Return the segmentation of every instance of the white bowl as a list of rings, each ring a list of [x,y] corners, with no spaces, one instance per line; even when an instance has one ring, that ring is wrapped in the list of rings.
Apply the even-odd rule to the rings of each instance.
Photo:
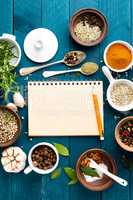
[[[33,146],[30,150],[28,155],[28,159],[29,165],[24,171],[25,174],[27,174],[31,172],[31,171],[35,171],[36,173],[44,175],[44,174],[48,174],[52,172],[57,168],[59,161],[59,155],[56,148],[55,147],[55,146],[49,143],[45,142],[40,142],[42,143],[39,143]],[[51,168],[46,170],[38,169],[40,168],[34,167],[34,165],[32,163],[32,158],[31,160],[32,153],[35,148],[39,146],[42,146],[40,145],[45,145],[49,147],[55,152],[56,156],[56,161],[55,165]]]
[[[17,58],[13,58],[10,62],[14,67],[17,67],[20,62],[21,58],[21,49],[19,45],[16,40],[16,37],[13,35],[4,33],[0,38],[0,41],[5,41],[9,42],[13,47],[14,45],[13,51],[17,56]]]
[[[112,88],[113,88],[115,84],[120,84],[120,83],[124,84],[124,83],[132,88],[133,91],[133,82],[129,80],[125,79],[114,79],[111,74],[109,69],[105,66],[103,66],[102,69],[103,72],[107,78],[110,82],[110,84],[107,90],[107,97],[108,103],[109,103],[111,107],[120,112],[124,112],[124,113],[129,111],[133,109],[133,100],[130,104],[123,106],[118,106],[113,103],[111,98],[111,94]]]
[[[112,42],[105,48],[104,53],[104,62],[109,69],[115,72],[123,72],[128,70],[129,69],[133,66],[133,47],[127,42],[119,40],[117,40]],[[115,43],[121,44],[125,46],[131,51],[132,55],[132,61],[126,68],[118,70],[119,69],[115,69],[110,66],[107,61],[106,56],[108,50],[113,44],[117,44]]]

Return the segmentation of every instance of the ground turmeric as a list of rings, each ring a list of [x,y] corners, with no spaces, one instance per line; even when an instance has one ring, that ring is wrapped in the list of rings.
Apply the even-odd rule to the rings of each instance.
[[[119,69],[118,70],[126,68],[131,62],[132,60],[132,53],[129,48],[122,44],[118,43],[115,44],[112,45],[112,47],[111,45],[107,52],[106,56],[108,65],[113,68],[115,69]]]

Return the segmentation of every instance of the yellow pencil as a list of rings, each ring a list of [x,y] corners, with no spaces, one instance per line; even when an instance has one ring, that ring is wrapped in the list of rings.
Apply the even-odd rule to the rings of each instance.
[[[93,94],[93,99],[94,105],[96,116],[98,129],[100,138],[100,140],[104,140],[104,134],[103,136],[104,132],[103,130],[103,126],[100,110],[98,100],[98,98],[96,94]]]

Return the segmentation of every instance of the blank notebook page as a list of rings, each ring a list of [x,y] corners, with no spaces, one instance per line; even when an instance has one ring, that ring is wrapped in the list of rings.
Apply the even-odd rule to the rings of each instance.
[[[83,136],[81,135],[94,136],[99,135],[98,130],[96,117],[94,105],[92,96],[92,92],[95,92],[97,94],[100,108],[101,115],[103,121],[103,83],[100,81],[91,81],[86,82],[28,82],[28,122],[29,136]]]

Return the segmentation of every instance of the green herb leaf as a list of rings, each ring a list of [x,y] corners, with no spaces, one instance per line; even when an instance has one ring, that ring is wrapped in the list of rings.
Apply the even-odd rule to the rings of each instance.
[[[73,179],[77,178],[76,171],[72,168],[68,167],[64,167],[64,170],[67,176],[71,179]]]
[[[63,156],[69,156],[69,152],[68,148],[63,145],[58,143],[54,143],[54,145],[56,148],[59,154]]]
[[[4,99],[7,100],[9,92],[13,92],[11,91],[15,90],[17,84],[16,81],[16,75],[13,70],[14,70],[15,67],[11,64],[11,60],[15,58],[17,56],[15,55],[14,54],[12,48],[9,42],[5,41],[1,41],[0,44],[0,90],[2,90]]]
[[[82,172],[87,175],[94,177],[99,177],[99,175],[96,170],[96,169],[88,167],[82,167],[80,168],[81,172]]]
[[[61,171],[61,167],[56,169],[51,173],[51,179],[53,180],[58,178],[59,177],[60,177],[62,169]]]
[[[133,162],[127,155],[123,155],[121,158],[121,160],[123,167],[130,171],[131,170],[133,169]]]
[[[68,184],[69,185],[73,185],[77,183],[78,181],[77,177],[76,179],[71,180]]]
[[[68,167],[64,167],[64,171],[66,175],[70,178],[70,183],[69,181],[68,185],[72,185],[77,183],[78,181],[77,177],[76,172],[73,168]]]

